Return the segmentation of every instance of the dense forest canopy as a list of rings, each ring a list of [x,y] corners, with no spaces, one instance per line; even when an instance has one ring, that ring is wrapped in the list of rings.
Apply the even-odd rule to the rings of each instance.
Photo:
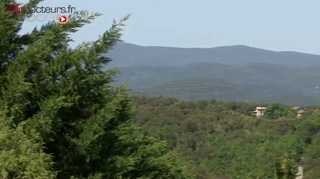
[[[123,27],[129,16],[114,22],[112,26],[95,41],[82,43],[75,48],[69,47],[70,35],[91,22],[100,14],[79,17],[79,14],[89,14],[84,12],[71,15],[68,23],[63,25],[51,22],[28,33],[20,35],[21,27],[24,19],[41,0],[31,1],[25,5],[26,14],[8,14],[6,7],[15,1],[0,2],[0,142],[0,178],[9,179],[157,179],[265,179],[295,179],[299,167],[303,167],[304,179],[315,179],[320,177],[320,112],[317,107],[306,108],[302,116],[298,117],[295,110],[288,106],[276,103],[265,104],[266,110],[263,116],[257,117],[252,114],[258,104],[251,103],[218,101],[213,99],[193,101],[179,100],[175,98],[137,96],[133,96],[125,86],[113,86],[118,70],[107,68],[111,59],[107,57],[114,46],[120,42]]]
[[[198,179],[209,179],[213,178],[228,179],[241,178],[245,179],[290,178],[295,178],[298,166],[302,166],[304,170],[304,179],[311,179],[320,178],[320,152],[319,147],[320,135],[320,112],[317,107],[307,108],[305,113],[298,119],[296,115],[292,115],[292,107],[279,104],[271,104],[267,105],[268,110],[265,115],[260,118],[252,115],[252,111],[257,105],[239,102],[226,102],[213,100],[191,101],[183,101],[172,98],[165,98],[160,96],[155,98],[140,97],[136,97],[135,100],[137,107],[135,117],[136,123],[141,126],[144,132],[158,138],[167,140],[171,150],[176,150],[183,154],[184,159],[190,161],[192,165],[192,171]],[[290,171],[286,177],[283,169]]]

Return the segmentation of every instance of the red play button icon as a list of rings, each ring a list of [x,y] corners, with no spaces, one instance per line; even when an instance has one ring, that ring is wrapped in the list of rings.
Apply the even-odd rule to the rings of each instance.
[[[61,24],[66,24],[68,21],[68,16],[66,15],[59,15],[58,18],[58,23]]]

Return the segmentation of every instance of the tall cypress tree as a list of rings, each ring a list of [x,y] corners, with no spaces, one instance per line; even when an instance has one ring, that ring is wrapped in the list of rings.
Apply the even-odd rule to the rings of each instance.
[[[96,41],[83,43],[74,48],[70,48],[68,44],[72,41],[70,34],[75,32],[84,25],[89,23],[101,14],[94,14],[84,17],[81,12],[71,15],[68,23],[63,25],[51,22],[26,34],[20,35],[21,25],[28,14],[28,9],[36,6],[41,0],[34,0],[25,5],[26,14],[10,14],[5,7],[14,2],[0,3],[0,126],[0,178],[96,178],[107,179],[152,178],[167,179],[191,178],[185,174],[183,164],[176,161],[176,155],[168,151],[165,143],[141,134],[131,123],[131,98],[127,95],[125,87],[116,88],[110,85],[116,72],[115,70],[103,70],[110,60],[102,54],[108,52],[120,40],[122,27],[129,16],[125,17],[118,22],[114,22],[110,29],[100,36]]]

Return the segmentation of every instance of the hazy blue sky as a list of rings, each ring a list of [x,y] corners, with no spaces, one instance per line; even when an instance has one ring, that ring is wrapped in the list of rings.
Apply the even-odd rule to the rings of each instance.
[[[132,14],[131,18],[128,22],[124,32],[123,40],[132,43],[140,45],[187,47],[211,47],[242,44],[262,48],[280,51],[285,50],[289,50],[320,54],[320,0],[262,0],[207,0],[163,0],[159,1],[153,0],[96,0],[92,1],[78,0],[47,0],[43,4],[50,6],[65,6],[70,5],[74,6],[79,10],[88,10],[94,12],[100,12],[104,14],[92,24],[85,27],[74,36],[77,43],[96,39],[105,29],[109,27],[113,19],[118,19],[127,14]],[[34,24],[28,23],[25,28],[30,29]]]

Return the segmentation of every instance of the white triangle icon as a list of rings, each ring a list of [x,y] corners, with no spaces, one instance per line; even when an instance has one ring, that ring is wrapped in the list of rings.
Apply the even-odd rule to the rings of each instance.
[[[67,23],[68,21],[68,17],[64,15],[60,15],[58,18],[58,23],[63,24]]]

